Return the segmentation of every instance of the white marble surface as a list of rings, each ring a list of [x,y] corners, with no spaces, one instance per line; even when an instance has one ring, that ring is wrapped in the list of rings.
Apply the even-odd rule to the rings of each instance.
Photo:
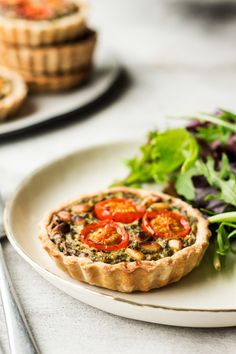
[[[221,12],[217,21],[212,14],[215,9],[205,10],[200,6],[179,7],[168,1],[144,0],[93,0],[91,5],[92,21],[100,31],[100,40],[115,51],[129,71],[132,80],[128,89],[112,104],[99,110],[88,118],[71,124],[6,142],[0,145],[0,185],[5,195],[11,193],[21,178],[43,163],[71,150],[93,143],[123,138],[141,137],[149,130],[166,124],[163,120],[164,115],[175,115],[181,113],[193,113],[200,110],[213,110],[218,107],[223,107],[236,110],[235,92],[236,88],[236,8],[230,9],[230,15],[227,21]],[[113,316],[92,308],[73,299],[51,286],[30,268],[14,251],[7,241],[4,246],[7,261],[18,293],[21,299],[27,317],[43,354],[92,353],[114,354],[121,353],[129,354],[158,353],[231,353],[235,353],[235,329],[198,329],[176,328],[133,321]],[[9,353],[2,308],[0,304],[0,352]]]

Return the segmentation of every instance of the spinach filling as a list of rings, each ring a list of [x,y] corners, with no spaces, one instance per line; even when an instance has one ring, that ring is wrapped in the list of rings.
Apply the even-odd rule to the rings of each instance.
[[[86,257],[95,262],[102,262],[110,264],[116,264],[122,262],[129,262],[138,261],[133,252],[142,255],[142,260],[154,261],[165,257],[169,257],[179,250],[192,245],[196,240],[197,220],[187,216],[185,212],[181,211],[170,203],[168,209],[182,214],[187,218],[191,226],[191,231],[187,236],[173,240],[157,237],[153,237],[143,231],[141,220],[137,220],[130,224],[123,224],[123,226],[128,233],[130,238],[128,247],[131,252],[127,252],[127,249],[122,249],[115,251],[107,252],[98,250],[89,246],[80,240],[80,234],[83,228],[88,224],[99,222],[94,213],[94,208],[95,204],[107,199],[118,198],[124,198],[132,200],[136,203],[145,205],[145,199],[147,200],[146,210],[151,210],[156,201],[143,198],[133,193],[121,192],[111,192],[105,194],[84,198],[62,210],[54,214],[48,227],[48,231],[51,241],[55,243],[60,251],[67,256]],[[159,200],[158,203],[164,202]],[[147,245],[151,244],[151,248]]]

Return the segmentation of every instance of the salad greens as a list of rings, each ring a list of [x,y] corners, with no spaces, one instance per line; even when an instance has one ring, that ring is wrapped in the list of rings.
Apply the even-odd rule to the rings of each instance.
[[[230,204],[236,207],[236,176],[231,169],[228,159],[227,155],[223,154],[220,164],[220,169],[216,170],[214,166],[215,163],[212,157],[208,157],[206,162],[200,159],[196,161],[195,165],[183,174],[180,174],[176,179],[176,190],[178,194],[183,196],[187,200],[194,200],[195,194],[195,189],[192,180],[193,176],[204,176],[210,186],[215,187],[217,192],[213,194],[208,194],[205,196],[205,200],[214,199],[220,200]]]
[[[149,133],[147,143],[140,147],[140,155],[133,158],[127,162],[130,171],[128,176],[122,181],[115,184],[138,187],[145,183],[155,183],[163,185],[163,189],[171,186],[175,194],[201,210],[210,223],[210,227],[214,236],[214,257],[213,261],[215,269],[220,270],[223,258],[230,252],[236,253],[232,245],[233,240],[236,236],[236,114],[220,109],[216,114],[202,114],[188,118],[193,121],[185,128],[171,129],[164,132],[153,131]]]
[[[209,126],[212,128],[213,126],[213,131],[223,127],[227,129],[232,132],[236,132],[236,127],[234,123],[236,122],[236,114],[233,113],[222,109],[214,114],[199,114],[193,117],[184,117],[187,119],[201,121],[211,123],[213,124]],[[209,125],[205,125],[206,128]]]
[[[162,133],[154,131],[149,134],[148,143],[142,146],[141,149],[142,154],[141,157],[136,157],[128,161],[127,163],[130,169],[130,175],[122,182],[128,186],[141,185],[142,183],[155,182],[159,184],[167,183],[172,173],[179,169],[183,172],[187,171],[194,163],[197,160],[199,152],[199,147],[195,138],[185,129],[181,128],[181,129],[168,130]]]
[[[225,257],[229,251],[236,254],[236,249],[234,249],[230,241],[236,236],[236,212],[230,212],[226,213],[215,215],[208,218],[209,223],[218,223],[219,225],[217,229],[215,230],[216,234],[214,241],[214,256],[213,263],[216,270],[221,270],[221,261],[220,256]]]

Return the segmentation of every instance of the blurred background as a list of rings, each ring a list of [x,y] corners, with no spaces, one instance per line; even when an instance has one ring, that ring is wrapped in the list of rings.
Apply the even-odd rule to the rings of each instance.
[[[232,109],[236,108],[234,97],[236,85],[236,48],[235,44],[236,38],[236,1],[207,1],[147,0],[91,0],[91,9],[92,22],[100,32],[101,41],[118,54],[130,71],[136,83],[135,103],[137,104],[137,115],[145,113],[145,108],[149,109],[155,107],[158,115],[186,112],[191,113],[201,110],[212,110],[219,106],[223,106]],[[146,88],[145,99],[142,103],[142,111],[137,102],[143,98],[137,92],[139,85]]]
[[[100,51],[105,52],[105,48],[115,56],[127,72],[126,85],[122,87],[122,93],[105,105],[98,107],[86,116],[78,117],[67,124],[57,124],[52,128],[39,129],[35,132],[12,140],[1,141],[0,163],[1,167],[1,186],[5,197],[9,195],[23,177],[46,162],[76,149],[93,144],[124,139],[144,139],[145,134],[152,129],[164,127],[169,124],[163,117],[185,114],[193,114],[200,111],[214,112],[218,107],[236,111],[236,2],[219,1],[135,0],[90,0],[90,23],[98,30]],[[158,341],[165,346],[167,342],[173,352],[183,353],[176,338],[180,337],[188,351],[193,353],[203,349],[208,353],[232,352],[226,350],[225,343],[234,343],[230,330],[212,332],[205,330],[190,330],[180,329],[175,333],[175,328],[161,327],[123,320],[101,312],[79,303],[59,292],[34,273],[20,258],[16,258],[15,252],[8,246],[7,252],[8,262],[17,289],[25,309],[30,316],[30,322],[41,341],[41,347],[54,354],[56,334],[58,349],[66,346],[67,352],[85,353],[89,346],[90,352],[105,353],[109,337],[110,347],[124,353],[122,343],[126,344],[135,338],[131,349],[139,353],[144,341],[148,342],[150,351],[156,351]],[[7,348],[7,332],[0,330],[0,338],[3,348]],[[98,349],[96,340],[91,341],[91,332],[86,330],[93,324],[93,338],[98,338],[100,346]],[[116,328],[116,336],[109,336],[109,331]],[[49,307],[44,297],[53,299]],[[0,310],[0,323],[3,323],[3,312]],[[117,338],[121,339],[120,347],[117,347]],[[101,330],[106,334],[101,338]],[[75,338],[75,343],[70,338]]]

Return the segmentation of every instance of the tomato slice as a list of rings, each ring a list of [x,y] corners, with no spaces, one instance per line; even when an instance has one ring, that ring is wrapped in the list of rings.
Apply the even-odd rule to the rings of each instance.
[[[142,218],[145,212],[145,210],[143,206],[138,205],[134,202],[128,199],[122,198],[111,198],[113,199],[108,199],[98,203],[95,206],[95,213],[98,219],[103,220],[113,220],[117,222],[128,224],[133,222],[138,219]]]
[[[34,4],[22,3],[24,4],[20,5],[18,11],[19,15],[30,20],[40,20],[49,19],[53,14],[52,8],[51,10],[50,7],[45,4]]]
[[[81,240],[88,245],[99,250],[105,251],[109,252],[118,250],[127,247],[129,242],[129,235],[126,230],[122,226],[117,224],[109,220],[101,221],[97,223],[93,223],[86,226],[81,232]]]
[[[142,223],[142,227],[144,231],[154,237],[167,238],[179,238],[184,237],[190,233],[191,229],[190,225],[187,219],[183,216],[175,212],[167,210],[161,210],[154,212],[146,212],[143,218]]]

